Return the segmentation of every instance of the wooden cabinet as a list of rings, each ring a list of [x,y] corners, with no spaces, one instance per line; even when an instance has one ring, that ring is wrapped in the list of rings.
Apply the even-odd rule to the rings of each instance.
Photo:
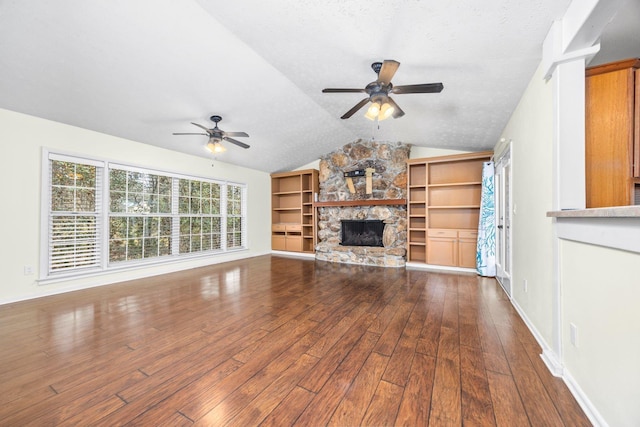
[[[593,67],[586,70],[585,162],[586,186],[586,208],[633,205],[640,203],[640,59],[632,59]]]
[[[482,163],[491,159],[493,152],[486,152],[417,159],[409,159],[408,164],[408,236],[407,261],[418,262],[436,265],[475,268],[477,233],[479,219],[482,173]]]
[[[315,195],[318,191],[318,171],[313,169],[271,174],[272,200],[272,249],[277,250],[301,252],[314,252],[316,241],[316,227],[317,221],[313,204]]]
[[[426,260],[428,264],[474,268],[476,267],[476,255],[477,235],[477,231],[467,230],[429,229],[428,231]]]

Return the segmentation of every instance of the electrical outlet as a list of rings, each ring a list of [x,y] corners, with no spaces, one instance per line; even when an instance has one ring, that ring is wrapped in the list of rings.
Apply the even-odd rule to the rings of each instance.
[[[573,323],[570,323],[570,339],[571,343],[574,347],[578,347],[578,330],[577,326]]]
[[[528,292],[528,283],[527,279],[524,279],[523,282],[523,290],[525,293]]]
[[[25,265],[23,268],[24,275],[33,275],[34,273],[33,266],[29,265]]]

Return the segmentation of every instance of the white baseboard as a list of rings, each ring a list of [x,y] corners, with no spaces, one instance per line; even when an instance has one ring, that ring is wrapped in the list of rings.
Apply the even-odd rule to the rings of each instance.
[[[315,253],[308,253],[296,252],[284,251],[272,250],[270,254],[277,255],[291,257],[302,258],[306,258],[315,259]]]
[[[551,373],[553,375],[562,379],[591,423],[596,427],[608,427],[607,423],[572,376],[554,351],[548,345],[541,335],[530,321],[515,299],[509,298],[512,304],[542,349],[541,358]]]
[[[455,273],[472,274],[477,275],[477,270],[470,268],[456,267],[448,266],[434,265],[416,262],[406,262],[406,268],[417,269],[432,271],[445,272]]]
[[[562,377],[565,383],[591,422],[596,427],[608,427],[609,425],[597,410],[575,380],[565,368],[563,377]]]
[[[543,348],[543,352],[540,356],[543,361],[549,370],[554,376],[562,378],[564,374],[564,368],[562,364],[559,360],[554,352],[548,349]]]
[[[516,300],[510,297],[510,300],[512,304],[542,349],[541,357],[547,367],[554,376],[558,377],[562,377],[563,371],[564,369],[559,359],[555,353],[547,343],[526,315],[523,309],[519,305]]]

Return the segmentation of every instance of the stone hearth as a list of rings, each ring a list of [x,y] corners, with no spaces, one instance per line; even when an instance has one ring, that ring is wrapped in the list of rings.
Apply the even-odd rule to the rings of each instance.
[[[322,157],[320,163],[318,201],[323,202],[351,201],[356,206],[334,206],[318,208],[318,244],[316,248],[316,259],[333,262],[391,267],[405,267],[406,242],[407,236],[406,205],[376,205],[372,200],[406,199],[407,170],[406,161],[409,156],[410,148],[409,144],[358,140]],[[385,224],[383,239],[384,247],[352,246],[341,246],[341,220],[382,220]],[[355,193],[351,193],[344,176],[344,172],[367,168],[374,169],[372,180],[372,194],[366,194],[366,177],[353,177]],[[373,204],[371,205],[356,205],[360,201]]]

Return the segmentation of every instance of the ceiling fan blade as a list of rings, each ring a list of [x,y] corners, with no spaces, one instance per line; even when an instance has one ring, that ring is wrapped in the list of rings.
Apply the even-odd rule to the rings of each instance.
[[[223,137],[223,140],[227,141],[241,147],[246,149],[249,148],[250,148],[250,146],[244,143],[228,137]]]
[[[353,114],[359,110],[366,104],[370,101],[368,97],[362,100],[342,116],[341,119],[347,119],[353,115]]]
[[[204,133],[173,133],[173,135],[204,135],[208,136],[208,134]]]
[[[440,93],[443,89],[443,83],[430,83],[428,84],[420,84],[408,85],[394,86],[391,91],[396,94],[421,93]]]
[[[202,125],[192,122],[190,123],[205,130],[207,133],[208,134],[210,133],[210,129],[209,129]]]
[[[394,60],[384,60],[384,61],[378,75],[377,83],[389,84],[390,83],[400,64],[400,63]]]
[[[392,115],[394,119],[397,118],[401,117],[406,114],[404,112],[392,98],[388,97],[388,102],[394,107],[394,111]]]
[[[365,89],[345,88],[327,88],[322,90],[323,93],[357,93],[366,92],[366,90]]]
[[[247,133],[243,132],[225,132],[225,136],[229,137],[249,137],[249,135]]]

